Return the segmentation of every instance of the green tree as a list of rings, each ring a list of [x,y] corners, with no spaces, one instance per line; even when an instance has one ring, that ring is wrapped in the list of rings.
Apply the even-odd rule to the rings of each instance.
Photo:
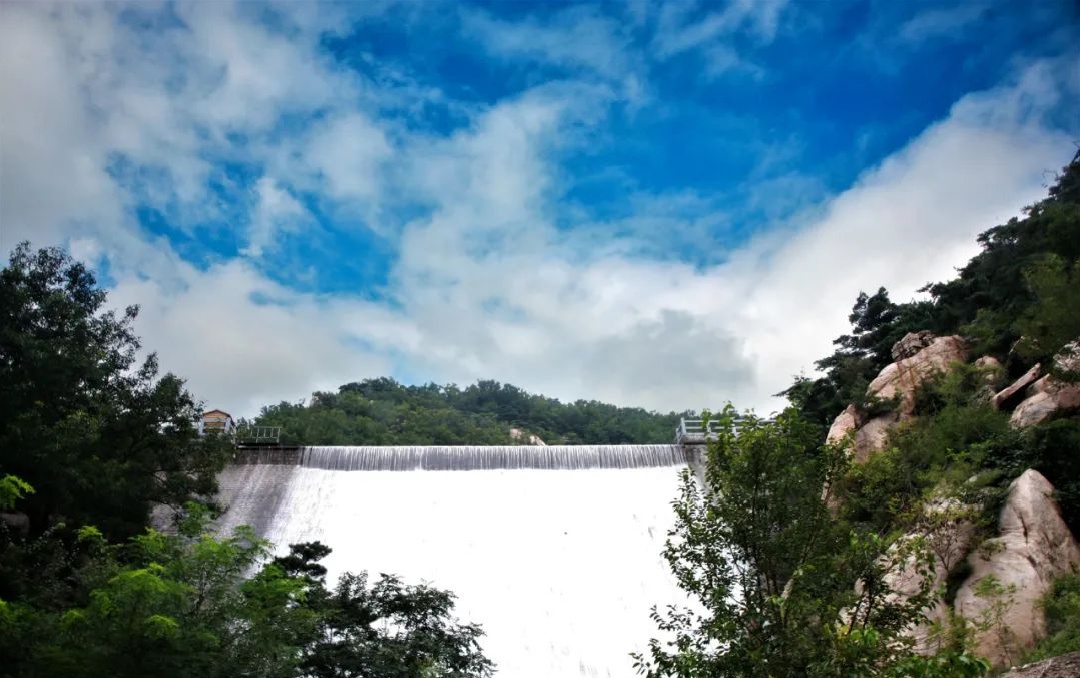
[[[867,384],[891,361],[890,346],[910,331],[928,330],[938,334],[960,334],[972,340],[974,354],[990,354],[1002,360],[1012,375],[1017,377],[1035,361],[1046,361],[1067,342],[1077,338],[1080,328],[1076,325],[1080,267],[1080,151],[1056,178],[1045,199],[1025,209],[1023,216],[987,230],[977,238],[982,250],[962,267],[953,280],[929,284],[920,291],[930,293],[931,300],[894,304],[883,287],[875,295],[860,294],[849,317],[853,332],[836,338],[837,351],[815,363],[823,375],[816,377],[798,376],[792,386],[779,394],[825,428],[848,403],[863,403]]]
[[[889,541],[870,531],[855,531],[831,515],[823,488],[833,485],[847,466],[842,451],[822,446],[818,429],[790,409],[769,423],[746,415],[735,432],[735,412],[729,408],[720,418],[724,426],[718,440],[708,448],[701,487],[688,469],[684,474],[681,494],[674,504],[676,517],[664,554],[682,589],[690,596],[691,605],[653,613],[663,638],[651,641],[648,656],[636,656],[640,672],[648,676],[708,677],[832,676],[877,675],[908,655],[901,631],[920,617],[929,600],[929,574],[932,556],[919,540]],[[893,599],[887,581],[903,570],[921,583],[907,599]]]
[[[454,620],[454,595],[425,585],[413,586],[386,574],[370,585],[365,574],[344,574],[333,591],[324,586],[325,568],[318,562],[331,551],[319,543],[294,545],[288,555],[268,561],[271,546],[244,527],[225,538],[207,532],[209,511],[191,503],[176,535],[149,530],[121,545],[111,545],[92,527],[79,531],[79,547],[84,553],[68,578],[72,600],[43,606],[31,600],[0,600],[0,676],[15,678],[311,678],[360,676],[370,678],[486,678],[494,668],[480,650],[481,628]]]
[[[199,410],[180,379],[170,374],[157,378],[157,359],[152,353],[140,363],[136,355],[141,346],[131,327],[138,309],[130,306],[120,314],[103,310],[107,297],[87,268],[56,247],[33,251],[23,242],[11,254],[9,265],[0,272],[0,449],[4,449],[0,472],[18,475],[37,489],[23,504],[33,534],[41,534],[58,521],[99,526],[108,536],[123,537],[142,531],[153,503],[179,505],[193,496],[213,493],[215,475],[224,463],[226,450],[219,440],[198,438],[194,425]]]
[[[1027,270],[1025,278],[1033,294],[1034,300],[1023,316],[1015,323],[1016,330],[1022,337],[1017,348],[1028,359],[1045,359],[1058,353],[1067,343],[1080,339],[1080,259],[1073,261],[1070,266],[1062,257],[1050,253]],[[1080,371],[1072,370],[1062,371],[1057,364],[1050,366],[1057,376],[1073,380],[1080,378]],[[1080,348],[1074,348],[1068,357],[1075,359],[1080,358]]]
[[[482,678],[492,675],[493,664],[484,657],[479,645],[482,629],[477,625],[460,623],[453,618],[454,597],[452,593],[425,585],[406,585],[397,576],[385,575],[370,583],[366,573],[342,575],[333,591],[322,588],[326,570],[317,562],[331,552],[329,548],[317,542],[293,545],[288,555],[277,559],[274,565],[289,575],[309,582],[314,588],[304,604],[316,613],[317,625],[313,638],[304,648],[300,675],[312,678]]]
[[[480,628],[453,620],[453,594],[424,586],[410,586],[386,575],[369,588],[365,576],[345,575],[334,592],[326,590],[321,560],[330,550],[320,545],[300,545],[287,557],[268,562],[271,546],[245,527],[224,538],[210,533],[211,509],[185,500],[214,493],[214,477],[226,459],[229,440],[197,436],[194,424],[199,411],[177,376],[158,377],[154,355],[138,361],[139,343],[131,328],[138,309],[128,308],[120,315],[104,309],[106,298],[89,271],[57,248],[33,252],[23,243],[0,274],[0,446],[7,452],[0,462],[0,511],[18,511],[0,522],[0,678],[234,678],[303,678],[319,676],[420,676],[469,678],[489,675],[491,666],[479,650]],[[360,393],[345,392],[334,409],[315,404],[344,430],[352,423],[346,413],[380,412],[388,430],[419,420],[413,431],[430,431],[431,412],[408,402],[371,401]],[[183,505],[172,534],[146,528],[152,504]],[[430,402],[442,396],[437,388],[416,390],[416,402]],[[403,388],[387,379],[384,392]],[[9,527],[12,518],[31,529]]]
[[[245,576],[268,556],[268,544],[243,527],[230,537],[218,538],[206,531],[208,512],[191,505],[195,512],[184,521],[179,534],[169,535],[150,530],[122,545],[109,545],[97,529],[80,529],[79,539],[89,551],[71,578],[75,603],[44,608],[24,599],[8,605],[14,613],[0,623],[0,635],[20,641],[5,649],[7,664],[0,674],[22,677],[153,678],[260,676],[296,677],[301,648],[314,630],[314,613],[302,605],[310,585],[303,579],[289,577],[278,567],[263,567],[251,579]]]
[[[882,287],[873,295],[859,293],[848,319],[852,326],[852,332],[836,338],[833,343],[838,347],[834,353],[816,362],[816,367],[825,374],[816,380],[800,376],[791,387],[781,393],[807,417],[825,427],[829,426],[836,415],[850,402],[871,410],[875,404],[866,402],[867,387],[883,368],[892,361],[891,347],[908,333],[925,328],[932,323],[933,307],[928,301],[899,304],[892,302],[886,289]]]
[[[311,444],[433,444],[438,445],[471,444],[511,444],[523,442],[510,436],[512,426],[537,435],[550,444],[590,443],[601,444],[669,442],[680,415],[674,412],[665,414],[585,400],[568,403],[529,393],[512,385],[484,379],[461,390],[455,384],[407,386],[384,377],[341,385],[337,392],[316,392],[308,403],[281,403],[263,408],[256,424],[282,427],[287,442]]]
[[[983,250],[968,262],[953,280],[926,286],[934,300],[934,323],[926,328],[939,332],[961,332],[977,339],[976,351],[1006,357],[1021,335],[1022,328],[1017,326],[1017,319],[1025,317],[1036,300],[1037,288],[1029,284],[1031,271],[1043,264],[1049,254],[1060,259],[1065,270],[1071,269],[1080,256],[1080,152],[1077,152],[1050,188],[1045,199],[1025,209],[1024,218],[1014,218],[1005,224],[989,229],[977,238]],[[1048,346],[1044,349],[1051,353],[1055,347]]]

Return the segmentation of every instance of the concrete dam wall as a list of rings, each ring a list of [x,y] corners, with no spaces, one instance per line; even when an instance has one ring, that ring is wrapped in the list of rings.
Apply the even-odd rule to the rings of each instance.
[[[220,477],[221,499],[230,507],[221,520],[222,532],[246,523],[283,550],[291,543],[320,540],[335,549],[326,562],[331,579],[346,571],[397,574],[414,583],[425,581],[456,593],[458,617],[483,625],[487,635],[481,643],[502,676],[517,678],[620,678],[635,675],[628,652],[644,650],[656,631],[649,617],[650,608],[684,601],[660,554],[673,517],[669,503],[677,496],[679,469],[686,464],[683,449],[676,445],[625,445],[621,446],[391,447],[314,447],[242,451]]]

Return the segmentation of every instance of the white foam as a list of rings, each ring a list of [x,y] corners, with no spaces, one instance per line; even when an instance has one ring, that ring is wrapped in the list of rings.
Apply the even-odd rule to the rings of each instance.
[[[265,533],[283,552],[290,543],[319,540],[335,549],[326,562],[332,582],[343,571],[398,574],[411,584],[425,581],[456,593],[459,619],[482,624],[487,634],[482,642],[486,655],[498,664],[498,674],[510,678],[633,677],[631,651],[645,651],[647,641],[658,634],[649,616],[650,607],[684,600],[660,555],[673,515],[669,504],[678,492],[678,468],[559,470],[415,471],[334,471],[300,466],[292,471]]]

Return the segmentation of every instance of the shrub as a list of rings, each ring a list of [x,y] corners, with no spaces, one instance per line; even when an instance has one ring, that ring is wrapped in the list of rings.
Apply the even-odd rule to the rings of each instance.
[[[1051,590],[1041,602],[1046,615],[1047,625],[1047,637],[1025,657],[1025,661],[1037,661],[1075,651],[1080,651],[1080,574],[1069,574],[1056,579]]]

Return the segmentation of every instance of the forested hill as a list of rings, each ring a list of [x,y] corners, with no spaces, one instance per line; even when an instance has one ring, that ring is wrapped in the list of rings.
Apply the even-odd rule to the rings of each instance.
[[[863,404],[870,381],[892,360],[891,347],[910,331],[928,330],[939,335],[960,334],[970,342],[972,354],[993,356],[1003,362],[1009,377],[1016,378],[1036,362],[1049,366],[1064,345],[1080,336],[1080,193],[1080,150],[1050,185],[1047,197],[1024,210],[1024,215],[987,230],[977,238],[982,250],[960,269],[954,279],[924,286],[930,298],[902,303],[893,303],[885,287],[872,294],[860,293],[849,317],[853,331],[834,340],[837,351],[815,363],[823,374],[815,378],[801,377],[784,393],[802,414],[826,428],[848,403]]]
[[[528,443],[529,434],[537,435],[548,444],[573,444],[668,443],[682,413],[660,413],[581,399],[572,403],[529,393],[513,385],[486,380],[461,389],[455,385],[405,386],[389,378],[376,378],[342,385],[337,392],[316,392],[307,403],[282,403],[263,408],[255,424],[283,427],[282,442],[303,444],[382,445],[400,444],[435,445]],[[511,429],[523,431],[523,436],[513,437]]]

